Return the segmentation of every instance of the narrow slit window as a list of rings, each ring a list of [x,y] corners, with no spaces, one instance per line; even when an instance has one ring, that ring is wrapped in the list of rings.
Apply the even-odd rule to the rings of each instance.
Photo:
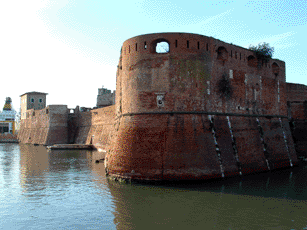
[[[130,52],[130,44],[129,46],[129,54]]]
[[[189,41],[187,41],[187,48],[189,48]]]
[[[241,52],[240,54],[240,61],[241,59]]]
[[[178,42],[177,44],[177,40],[175,40],[175,46],[177,49]]]
[[[231,58],[232,56],[232,49],[231,51]]]
[[[208,52],[208,42],[206,45],[206,49]]]
[[[197,43],[198,49],[200,49],[200,45],[199,42]]]
[[[144,44],[144,49],[147,49],[147,45],[145,41]]]
[[[137,42],[136,44],[135,48],[136,46],[136,52],[137,50]]]

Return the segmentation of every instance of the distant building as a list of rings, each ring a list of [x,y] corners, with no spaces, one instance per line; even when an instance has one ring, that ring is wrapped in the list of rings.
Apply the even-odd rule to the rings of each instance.
[[[37,92],[34,91],[32,92],[25,93],[20,96],[21,97],[20,110],[21,116],[21,120],[26,118],[26,111],[30,109],[39,110],[44,109],[46,106],[46,97],[47,93]]]
[[[96,103],[97,108],[100,108],[112,105],[116,104],[115,103],[115,91],[114,89],[113,93],[109,90],[103,87],[98,89],[97,104]]]
[[[16,112],[12,107],[11,103],[12,101],[10,97],[6,97],[5,104],[1,113],[0,111],[0,134],[4,133],[8,133],[15,134],[15,118]]]

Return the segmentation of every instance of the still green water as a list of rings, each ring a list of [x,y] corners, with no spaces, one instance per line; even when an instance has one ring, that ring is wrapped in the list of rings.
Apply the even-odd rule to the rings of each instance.
[[[123,184],[107,180],[102,163],[96,164],[95,160],[100,158],[99,152],[79,151],[54,151],[48,152],[45,147],[38,146],[11,144],[0,144],[0,229],[150,229],[307,229],[307,167],[303,166],[276,172],[215,181],[196,183],[154,185],[136,184]]]

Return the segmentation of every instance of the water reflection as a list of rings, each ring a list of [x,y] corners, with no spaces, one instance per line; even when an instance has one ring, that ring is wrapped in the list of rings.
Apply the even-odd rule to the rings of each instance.
[[[117,183],[109,180],[109,187],[115,203],[115,217],[114,222],[117,226],[117,229],[146,229],[146,226],[156,226],[153,228],[166,229],[192,229],[239,229],[244,227],[247,229],[302,229],[307,226],[306,217],[307,213],[306,200],[307,199],[306,182],[301,179],[307,177],[306,169],[296,169],[246,176],[241,179],[237,178],[233,178],[217,181],[209,181],[201,183],[194,183],[159,185],[158,186],[134,184],[130,186]]]
[[[0,186],[8,186],[12,184],[11,182],[14,181],[14,178],[16,174],[16,171],[18,171],[19,151],[19,147],[17,144],[11,143],[0,143],[0,173],[1,178],[0,182]]]
[[[245,176],[241,178],[228,178],[220,181],[215,180],[196,183],[187,182],[159,184],[123,184],[106,179],[103,163],[94,163],[98,159],[104,158],[99,152],[65,150],[47,151],[45,147],[28,145],[5,144],[0,146],[0,229],[19,229],[23,228],[34,229],[167,229],[300,229],[307,227],[306,212],[307,188],[306,184],[307,170],[306,166],[276,172]]]
[[[34,146],[30,145],[20,144],[20,185],[25,196],[29,197],[33,197],[35,199],[40,199],[44,194],[43,190],[46,188],[46,180],[44,176],[44,173],[49,171],[48,156],[45,148],[41,146]]]

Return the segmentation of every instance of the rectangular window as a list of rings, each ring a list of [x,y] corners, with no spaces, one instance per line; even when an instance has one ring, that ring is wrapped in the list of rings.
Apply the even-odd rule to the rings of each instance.
[[[9,130],[7,126],[4,126],[3,128],[3,132],[8,132],[8,130]]]
[[[210,81],[207,81],[207,94],[210,95]]]
[[[175,40],[175,46],[177,49],[177,40]]]
[[[39,99],[39,102],[42,103],[42,99]]]
[[[233,70],[230,69],[229,72],[229,78],[232,79],[233,79]]]
[[[31,98],[31,103],[34,103],[34,98]]]

